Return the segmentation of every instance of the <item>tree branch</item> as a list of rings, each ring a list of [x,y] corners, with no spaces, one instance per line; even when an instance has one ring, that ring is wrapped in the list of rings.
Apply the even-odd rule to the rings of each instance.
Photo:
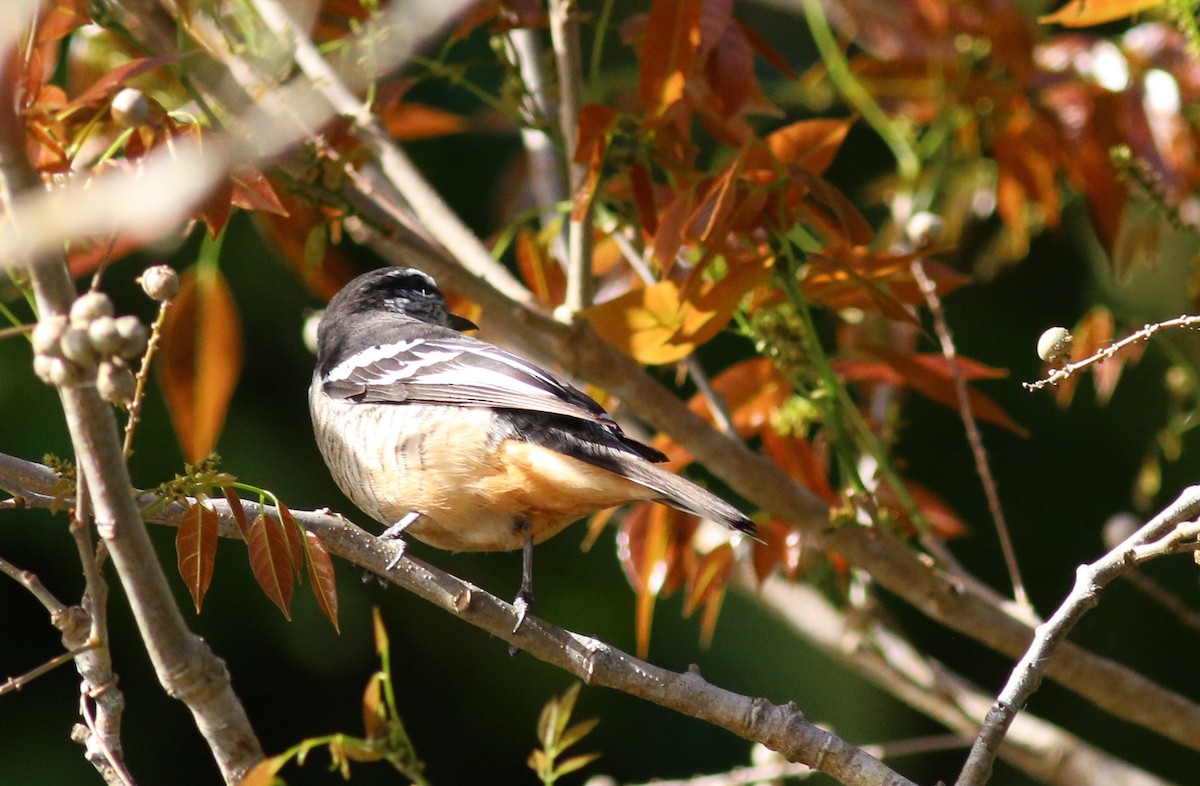
[[[992,701],[982,690],[942,664],[916,650],[908,641],[868,612],[836,610],[815,588],[775,576],[754,587],[742,572],[738,577],[739,588],[758,597],[768,610],[832,658],[844,664],[915,709],[945,725],[965,742],[979,731],[979,720]],[[1166,782],[1091,745],[1059,727],[1026,713],[1017,718],[999,752],[1001,758],[1041,782],[1058,786],[1169,786]]]
[[[107,544],[142,637],[164,690],[188,705],[228,784],[237,782],[263,754],[238,698],[232,692],[224,665],[186,626],[174,601],[131,492],[131,486],[113,410],[100,397],[94,386],[70,385],[58,389],[81,476],[87,482],[98,531]],[[16,102],[10,94],[0,98],[0,172],[9,194],[18,195],[43,189],[40,179],[24,155],[23,125],[14,114]],[[42,320],[66,315],[76,295],[61,252],[53,256],[17,258],[27,268]],[[12,85],[17,81],[6,72],[12,61],[6,57],[0,69],[0,84]],[[27,228],[9,214],[18,234]]]
[[[1155,541],[1171,539],[1172,532],[1180,523],[1200,516],[1200,486],[1192,486],[1185,490],[1177,500],[1144,526],[1095,563],[1078,567],[1075,586],[1052,617],[1037,628],[1032,644],[1018,663],[988,713],[956,786],[980,786],[988,781],[998,748],[1014,719],[1040,685],[1052,656],[1086,612],[1097,605],[1103,588],[1115,578],[1150,555],[1159,556],[1170,553],[1170,549],[1155,549]],[[1194,541],[1195,533],[1190,531],[1187,536]],[[1138,551],[1145,551],[1139,559]]]
[[[388,569],[396,547],[349,522],[346,518],[327,511],[290,511],[295,521],[321,538],[330,552],[391,582],[521,650],[582,679],[589,685],[613,688],[720,727],[749,740],[759,742],[787,757],[833,776],[849,786],[915,786],[864,751],[806,720],[795,704],[780,705],[727,691],[704,680],[696,670],[676,673],[638,659],[595,638],[571,632],[529,615],[514,634],[517,611],[512,605],[471,584],[405,554],[394,569]],[[51,499],[50,486],[18,487],[8,473],[26,462],[0,453],[0,488],[37,500]],[[212,499],[208,501],[219,517],[219,532],[223,537],[242,538],[226,499]],[[149,515],[149,520],[176,526],[186,511],[182,504],[172,503]],[[252,518],[273,508],[243,501],[246,516]],[[139,500],[143,508],[157,501],[153,494],[143,494]],[[24,478],[36,477],[39,473],[27,470],[20,473]]]

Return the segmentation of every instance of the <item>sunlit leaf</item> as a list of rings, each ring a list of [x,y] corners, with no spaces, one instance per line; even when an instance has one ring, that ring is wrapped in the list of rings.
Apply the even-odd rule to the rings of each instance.
[[[728,543],[723,543],[706,554],[702,555],[689,579],[684,602],[684,615],[689,616],[702,605],[706,604],[713,593],[721,592],[732,570],[733,560],[732,546]]]
[[[843,357],[833,360],[834,370],[847,381],[873,381],[893,385],[906,384],[931,399],[957,411],[959,405],[952,373],[945,358],[939,354],[908,354],[873,346],[869,350],[870,358]],[[977,418],[1005,428],[1021,436],[1027,436],[1027,431],[1008,416],[994,400],[974,388],[968,387],[968,399]],[[1005,376],[1007,372],[959,358],[958,362],[965,379]]]
[[[290,755],[285,753],[263,759],[253,766],[249,772],[239,781],[239,786],[272,786],[277,782],[276,777],[290,759]]]
[[[382,672],[376,672],[370,678],[365,688],[362,701],[362,712],[365,735],[368,739],[381,739],[386,738],[389,724],[386,704],[383,694],[383,688],[386,677]]]
[[[566,290],[566,277],[561,265],[550,253],[545,242],[534,233],[525,229],[517,231],[515,250],[519,271],[526,284],[539,300],[549,306],[558,306],[564,302]]]
[[[641,47],[639,73],[639,93],[646,112],[652,116],[662,114],[665,109],[682,98],[687,78],[693,67],[701,39],[700,26],[704,2],[700,0],[654,0],[647,18]]]
[[[1166,0],[1070,0],[1055,12],[1038,17],[1038,21],[1044,24],[1057,24],[1067,27],[1084,27],[1102,24],[1124,18],[1148,9],[1163,5]]]
[[[837,496],[829,482],[825,464],[807,439],[795,434],[781,434],[774,428],[766,428],[761,431],[764,447],[773,460],[791,476],[831,506],[837,503]]]
[[[590,753],[571,757],[557,764],[555,768],[556,775],[561,776],[574,772],[584,767],[600,758],[600,753]]]
[[[757,581],[762,583],[774,572],[777,567],[782,566],[786,577],[794,580],[798,576],[802,552],[803,540],[799,531],[794,527],[773,518],[766,526],[759,526],[758,536],[762,542],[752,542],[752,563]]]
[[[336,631],[340,632],[338,616],[338,597],[334,565],[326,546],[316,534],[310,531],[305,531],[307,550],[307,568],[311,587],[320,607],[332,624]]]
[[[268,179],[258,170],[247,166],[237,167],[229,176],[232,184],[231,204],[246,210],[267,212],[286,217],[287,212]]]
[[[197,613],[201,611],[203,599],[211,584],[215,565],[219,519],[214,511],[198,501],[188,507],[180,521],[176,534],[176,548],[179,571],[190,593]]]
[[[820,118],[796,122],[772,132],[765,139],[766,146],[778,161],[786,165],[800,167],[816,174],[822,174],[830,165],[845,139],[853,120]]]
[[[773,259],[763,258],[753,263],[738,266],[716,283],[700,283],[684,294],[674,281],[663,281],[637,289],[589,309],[584,315],[598,334],[630,356],[645,364],[661,364],[680,360],[711,339],[727,326],[745,293],[766,279],[773,264]]]
[[[435,138],[464,132],[470,127],[462,116],[437,107],[398,100],[386,104],[378,111],[388,133],[394,138],[400,141]]]
[[[218,269],[206,266],[199,271],[191,268],[182,274],[180,291],[167,313],[162,329],[158,373],[170,415],[187,461],[195,463],[214,449],[236,384],[242,362],[242,339],[240,325],[232,294]]]
[[[248,541],[248,549],[252,572],[269,599],[279,607],[286,618],[290,620],[290,606],[294,587],[293,568],[287,539],[281,524],[273,517],[260,513],[251,525]]]

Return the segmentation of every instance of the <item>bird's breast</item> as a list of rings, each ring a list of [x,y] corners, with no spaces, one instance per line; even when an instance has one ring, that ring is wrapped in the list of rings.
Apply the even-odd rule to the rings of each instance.
[[[326,396],[315,383],[309,397],[317,442],[334,479],[343,493],[372,518],[391,526],[413,510],[423,514],[406,531],[432,546],[453,551],[494,551],[519,549],[530,535],[539,543],[586,514],[632,500],[652,498],[654,493],[628,479],[544,447],[518,439],[495,440],[497,412],[492,409],[415,404],[364,404]]]

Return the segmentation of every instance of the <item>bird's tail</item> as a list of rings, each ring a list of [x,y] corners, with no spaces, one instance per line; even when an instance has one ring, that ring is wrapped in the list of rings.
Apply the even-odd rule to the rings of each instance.
[[[754,536],[757,531],[755,524],[739,510],[717,496],[687,479],[650,462],[632,457],[618,459],[620,474],[660,495],[658,501],[680,510],[719,522],[733,529]]]

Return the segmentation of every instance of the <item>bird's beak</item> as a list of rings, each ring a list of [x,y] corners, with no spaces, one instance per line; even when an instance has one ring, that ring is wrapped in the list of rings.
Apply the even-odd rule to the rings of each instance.
[[[458,331],[475,330],[479,329],[475,323],[466,318],[456,314],[450,313],[447,320],[448,326]]]

